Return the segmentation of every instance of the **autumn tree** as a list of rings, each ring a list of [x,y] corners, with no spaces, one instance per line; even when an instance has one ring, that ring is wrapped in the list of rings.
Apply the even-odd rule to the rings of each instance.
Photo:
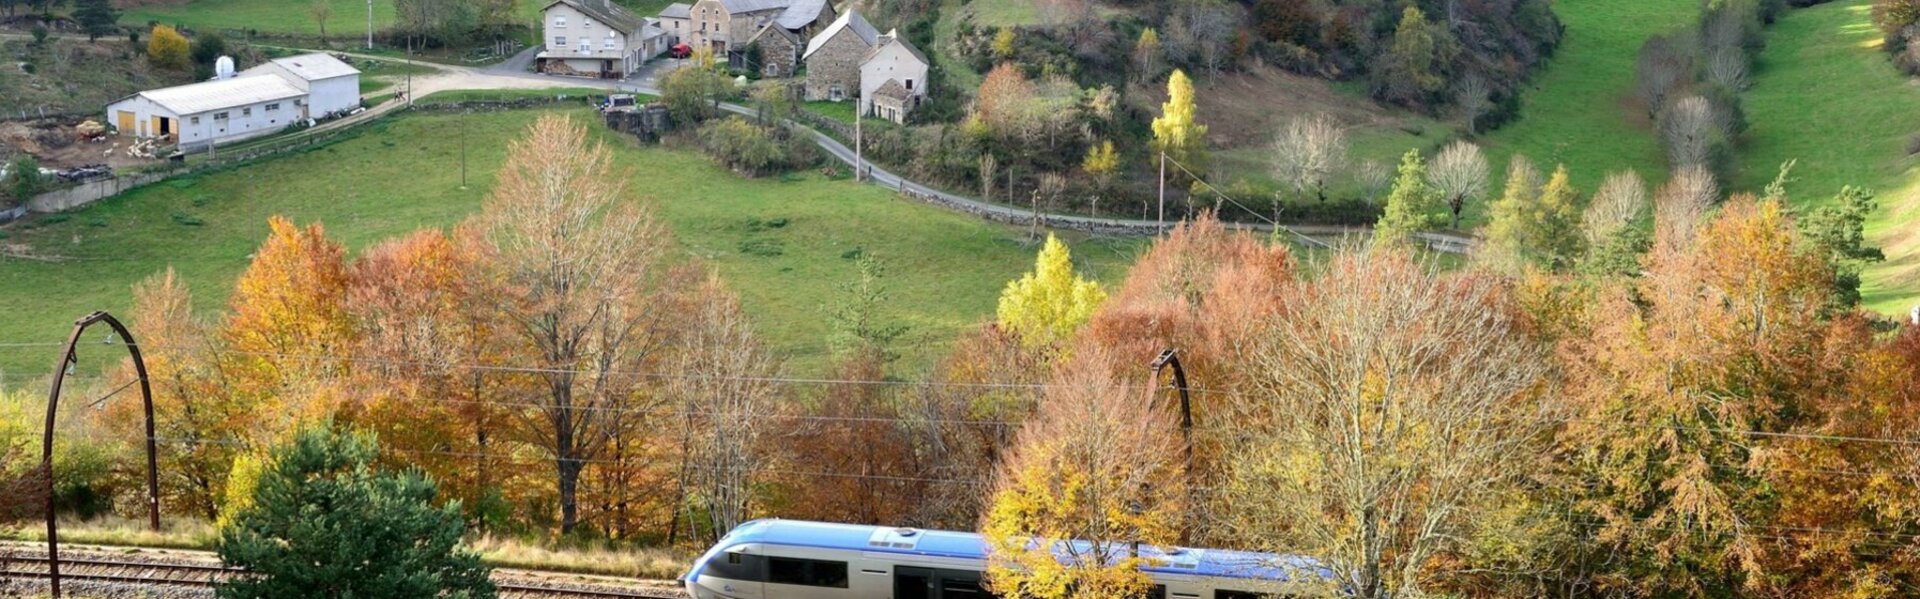
[[[754,503],[775,456],[771,442],[778,390],[770,379],[778,375],[778,364],[761,345],[738,300],[714,274],[697,287],[691,313],[682,323],[685,329],[679,350],[672,356],[673,371],[681,374],[670,385],[684,410],[689,439],[686,473],[692,493],[687,504],[706,517],[706,528],[717,537],[752,517]]]
[[[1507,187],[1501,199],[1493,205],[1480,252],[1483,261],[1499,270],[1516,273],[1529,267],[1556,270],[1571,267],[1581,252],[1580,215],[1576,207],[1579,202],[1578,193],[1571,185],[1565,167],[1559,167],[1547,181],[1536,189],[1530,189],[1537,175],[1530,173],[1531,165],[1517,157],[1510,169]]]
[[[1320,115],[1295,117],[1282,130],[1273,143],[1273,173],[1279,181],[1291,187],[1301,196],[1311,195],[1323,203],[1326,199],[1325,187],[1346,163],[1347,143],[1344,130],[1331,115]]]
[[[1384,213],[1374,229],[1373,243],[1382,246],[1396,246],[1412,243],[1416,233],[1435,224],[1435,218],[1431,213],[1436,197],[1433,189],[1427,182],[1427,166],[1417,150],[1409,150],[1403,157],[1397,171],[1397,175],[1387,198]]]
[[[1438,192],[1451,212],[1451,228],[1459,228],[1463,210],[1469,202],[1481,200],[1487,191],[1489,184],[1489,169],[1487,161],[1478,146],[1464,141],[1457,141],[1449,145],[1436,155],[1429,167],[1427,175],[1429,185]]]
[[[171,268],[134,284],[131,328],[137,334],[154,398],[155,435],[175,441],[159,454],[163,506],[209,520],[215,518],[231,464],[251,440],[251,434],[262,415],[253,405],[242,402],[224,386],[218,351],[222,348],[210,325],[193,311],[193,299],[187,286]],[[109,407],[111,419],[129,438],[145,436],[139,402],[120,402]],[[134,370],[130,361],[121,369],[131,376]]]
[[[1276,315],[1262,320],[1249,360],[1254,398],[1231,418],[1250,439],[1230,456],[1220,519],[1242,545],[1282,553],[1315,556],[1331,575],[1330,587],[1364,598],[1419,596],[1435,582],[1434,561],[1474,542],[1484,518],[1515,497],[1542,464],[1533,460],[1552,418],[1543,401],[1548,364],[1540,345],[1527,339],[1498,281],[1476,276],[1442,274],[1384,246],[1365,253],[1339,255],[1316,278],[1291,289]],[[1318,578],[1303,570],[1296,578]]]
[[[328,238],[323,227],[316,223],[301,229],[284,217],[275,216],[268,221],[269,234],[241,275],[228,302],[227,316],[219,331],[223,350],[223,383],[273,415],[263,423],[266,431],[293,431],[300,422],[330,416],[340,400],[334,385],[351,372],[351,355],[356,334],[345,303],[351,277],[342,245]]]
[[[1654,198],[1655,230],[1654,240],[1656,244],[1672,251],[1690,245],[1699,227],[1705,223],[1710,210],[1719,200],[1720,191],[1715,177],[1705,168],[1693,167],[1676,171],[1670,180],[1656,191]]]
[[[480,222],[491,269],[506,287],[497,312],[521,362],[539,370],[540,406],[527,411],[528,432],[553,459],[563,534],[579,523],[579,483],[584,467],[605,455],[610,443],[640,423],[633,411],[650,406],[633,373],[643,371],[658,358],[657,350],[670,341],[669,320],[680,276],[666,263],[673,242],[644,205],[634,203],[627,192],[625,175],[612,167],[610,151],[602,144],[588,144],[586,128],[563,116],[544,116],[529,127],[524,137],[512,144]]]
[[[1135,78],[1140,81],[1150,81],[1158,78],[1165,62],[1164,53],[1159,35],[1153,27],[1147,27],[1142,30],[1135,44],[1132,56]]]
[[[1380,59],[1382,64],[1374,70],[1374,88],[1377,96],[1391,102],[1415,105],[1425,103],[1430,95],[1445,88],[1448,67],[1458,50],[1458,44],[1444,25],[1429,22],[1426,15],[1416,6],[1408,5],[1402,12],[1391,41]]]
[[[1649,230],[1637,225],[1649,214],[1650,200],[1646,186],[1637,174],[1629,170],[1609,174],[1595,193],[1582,215],[1582,234],[1587,251],[1581,267],[1584,272],[1626,274],[1637,270],[1639,256],[1650,248],[1651,238]]]
[[[1177,418],[1162,406],[1139,400],[1137,388],[1098,366],[1106,360],[1087,356],[1086,365],[1063,369],[1032,419],[1022,429],[1015,446],[1000,467],[983,528],[989,550],[988,585],[999,596],[1020,599],[1086,599],[1143,596],[1153,581],[1138,569],[1144,563],[1133,549],[1138,544],[1169,546],[1178,538],[1186,494],[1177,456],[1181,454],[1178,437],[1167,433],[1177,427]]]
[[[1661,113],[1657,124],[1668,151],[1671,164],[1676,169],[1692,167],[1710,167],[1714,154],[1724,141],[1725,132],[1720,128],[1713,105],[1702,96],[1692,95],[1679,99]]]
[[[1205,172],[1206,150],[1205,138],[1208,126],[1196,122],[1195,94],[1192,83],[1184,71],[1176,69],[1170,76],[1167,85],[1168,99],[1162,106],[1161,114],[1152,121],[1151,126],[1154,136],[1151,146],[1156,153],[1160,153],[1196,173]]]
[[[1008,285],[1002,292],[997,309],[997,320],[1001,327],[1017,336],[1030,348],[1056,348],[1082,326],[1107,295],[1097,282],[1087,280],[1074,272],[1070,252],[1065,244],[1050,234],[1037,257],[1034,269]]]
[[[163,68],[178,70],[184,70],[190,66],[190,45],[187,39],[170,26],[155,24],[148,36],[147,54],[155,64]]]

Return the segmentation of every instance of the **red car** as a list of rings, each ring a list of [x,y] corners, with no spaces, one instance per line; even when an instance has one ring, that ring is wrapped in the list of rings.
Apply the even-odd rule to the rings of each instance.
[[[680,59],[684,59],[690,57],[693,49],[687,44],[681,43],[670,47],[669,54],[671,58]]]

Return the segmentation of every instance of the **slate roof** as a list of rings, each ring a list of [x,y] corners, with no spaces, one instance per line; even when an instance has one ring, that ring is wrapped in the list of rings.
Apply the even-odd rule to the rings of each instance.
[[[314,81],[361,73],[356,68],[326,53],[312,53],[274,59],[269,61],[284,68],[288,71],[308,81]]]
[[[757,42],[764,36],[771,34],[787,38],[791,41],[795,42],[799,42],[799,35],[785,28],[780,26],[776,23],[770,23],[759,30],[749,39],[748,43],[751,44]]]
[[[690,15],[691,5],[684,3],[673,3],[662,9],[658,16],[664,19],[668,18],[681,19],[690,19]]]
[[[875,89],[874,95],[879,98],[885,98],[897,100],[904,102],[912,94],[896,79],[889,79],[876,90]]]
[[[849,8],[846,12],[840,15],[833,23],[809,40],[808,46],[803,55],[803,59],[809,57],[829,40],[844,30],[849,30],[865,43],[870,48],[876,45],[879,35],[876,29],[860,15],[857,10]]]
[[[788,8],[793,0],[720,0],[723,7],[731,14],[737,14],[767,11]]]
[[[587,16],[607,26],[623,33],[632,34],[645,24],[642,20],[607,0],[553,0],[543,7],[543,11],[557,4],[565,4],[581,12]]]
[[[794,30],[799,30],[818,20],[827,5],[827,0],[793,0],[791,4],[779,15],[775,18],[775,22],[785,29]]]
[[[889,45],[898,44],[922,64],[930,67],[932,62],[915,46],[897,35],[897,29],[879,37],[877,43],[873,44],[873,48],[862,60],[863,64],[875,56]]]
[[[262,74],[145,91],[134,95],[145,97],[180,116],[190,115],[303,96],[307,94],[279,76]]]

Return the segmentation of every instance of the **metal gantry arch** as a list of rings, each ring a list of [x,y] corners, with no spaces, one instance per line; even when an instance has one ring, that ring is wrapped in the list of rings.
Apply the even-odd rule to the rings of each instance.
[[[77,346],[85,331],[95,324],[105,323],[124,341],[134,365],[142,397],[145,418],[148,500],[148,512],[151,528],[157,531],[160,527],[160,507],[158,494],[156,437],[153,400],[146,367],[138,344],[125,326],[105,311],[96,311],[77,320],[54,371],[49,393],[45,421],[41,469],[45,479],[44,488],[50,594],[56,599],[61,596],[58,554],[58,539],[52,458],[58,405],[64,380],[72,366],[77,365]]]

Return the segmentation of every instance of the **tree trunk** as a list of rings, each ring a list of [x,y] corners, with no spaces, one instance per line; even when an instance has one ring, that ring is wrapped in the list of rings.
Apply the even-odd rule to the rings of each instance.
[[[561,534],[570,534],[578,523],[577,489],[579,478],[584,465],[580,460],[569,457],[563,457],[556,460],[561,508]]]

